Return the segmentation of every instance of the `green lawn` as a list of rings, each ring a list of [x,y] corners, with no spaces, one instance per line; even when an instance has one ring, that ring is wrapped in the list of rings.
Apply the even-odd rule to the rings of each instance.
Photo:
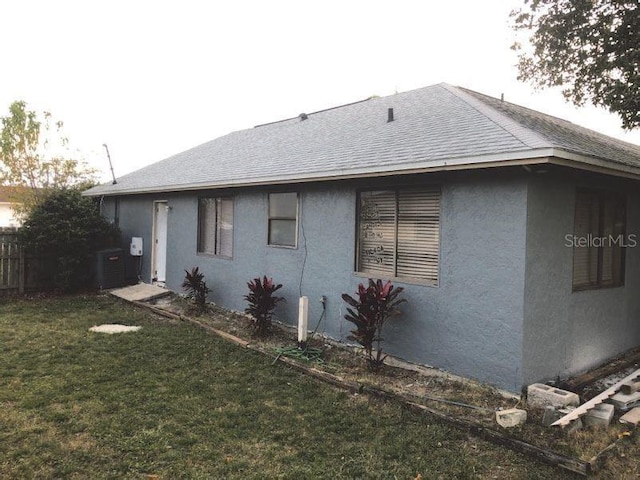
[[[566,474],[480,440],[395,405],[344,393],[289,369],[262,356],[226,342],[188,324],[168,321],[106,296],[89,296],[18,300],[0,299],[0,478],[145,478],[151,474],[163,479],[188,478],[414,478],[419,474],[424,478],[559,478]],[[89,327],[105,323],[119,323],[144,326],[139,332],[111,335],[88,332]]]

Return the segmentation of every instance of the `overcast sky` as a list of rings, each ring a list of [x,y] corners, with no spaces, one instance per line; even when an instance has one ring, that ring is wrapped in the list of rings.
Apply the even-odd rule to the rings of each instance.
[[[136,1],[2,0],[0,7],[0,44],[3,50],[0,71],[0,116],[6,115],[11,102],[24,99],[33,110],[46,110],[65,123],[65,131],[75,152],[103,171],[102,180],[108,179],[108,163],[102,143],[108,144],[117,177],[229,132],[367,98],[372,95],[382,96],[444,82],[464,87],[526,106],[640,145],[640,132],[624,133],[616,116],[592,107],[577,108],[565,103],[559,91],[538,92],[516,80],[516,54],[509,48],[515,38],[509,22],[509,12],[522,4],[522,0],[392,1],[241,1]]]

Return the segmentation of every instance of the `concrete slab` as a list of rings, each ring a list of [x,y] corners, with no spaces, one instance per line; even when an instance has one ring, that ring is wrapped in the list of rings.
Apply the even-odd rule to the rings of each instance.
[[[140,284],[112,290],[110,294],[128,301],[146,301],[168,295],[172,292],[159,286],[142,283],[138,283]]]
[[[118,324],[104,324],[99,326],[94,326],[89,329],[89,331],[101,333],[105,333],[110,334],[131,332],[136,331],[143,327],[137,326],[129,326]]]
[[[640,423],[640,407],[635,407],[621,417],[619,421],[623,423],[629,424],[635,426]]]

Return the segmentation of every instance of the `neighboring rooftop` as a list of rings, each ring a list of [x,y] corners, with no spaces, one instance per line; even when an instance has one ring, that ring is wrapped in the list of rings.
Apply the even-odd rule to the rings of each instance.
[[[640,178],[640,146],[624,142],[575,125],[567,121],[462,88],[440,84],[385,97],[377,97],[228,134],[119,178],[117,183],[98,186],[88,191],[87,195],[110,195],[294,182],[324,180],[448,169],[492,166],[517,162],[541,163],[556,159],[558,163],[596,168]],[[393,120],[388,122],[391,108]]]
[[[16,203],[16,196],[20,193],[19,191],[20,187],[6,186],[0,186],[0,203]]]

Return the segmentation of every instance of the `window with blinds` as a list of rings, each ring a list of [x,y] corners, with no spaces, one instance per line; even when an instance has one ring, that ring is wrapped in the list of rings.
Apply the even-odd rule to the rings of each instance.
[[[372,276],[419,280],[431,285],[438,285],[440,222],[440,189],[436,187],[418,189],[405,189],[370,191],[359,192],[358,201],[358,232],[357,271]]]
[[[626,240],[626,197],[622,194],[596,190],[578,189],[576,193],[573,245],[573,289],[577,290],[593,288],[620,286],[624,284],[624,264]]]
[[[227,258],[231,258],[233,253],[233,202],[232,198],[218,197],[220,198],[203,198],[199,199],[198,219],[198,253],[214,255]]]

